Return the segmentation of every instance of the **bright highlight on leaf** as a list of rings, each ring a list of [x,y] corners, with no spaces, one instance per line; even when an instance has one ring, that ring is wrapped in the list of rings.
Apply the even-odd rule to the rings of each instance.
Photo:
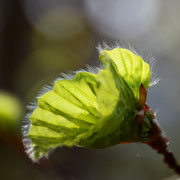
[[[152,111],[146,103],[147,90],[150,85],[151,73],[149,65],[139,56],[127,49],[117,47],[113,49],[105,48],[100,50],[100,60],[104,66],[97,73],[87,72],[79,72],[72,78],[58,80],[54,83],[53,88],[38,98],[38,105],[33,111],[29,118],[30,124],[25,126],[25,137],[24,142],[27,152],[32,160],[36,161],[42,157],[47,156],[50,150],[60,146],[75,146],[91,148],[104,148],[119,144],[134,142],[146,143],[163,155],[166,163],[178,173],[180,170],[172,154],[166,150],[168,139],[162,132],[158,124]]]

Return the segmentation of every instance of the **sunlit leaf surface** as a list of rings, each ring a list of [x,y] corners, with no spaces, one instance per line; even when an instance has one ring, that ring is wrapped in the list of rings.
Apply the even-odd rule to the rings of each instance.
[[[124,142],[142,142],[148,139],[151,126],[151,118],[145,118],[143,125],[143,128],[140,129],[136,120],[136,114],[138,111],[140,106],[139,97],[139,89],[142,83],[146,89],[150,86],[150,81],[151,73],[148,64],[140,57],[129,50],[120,48],[116,48],[109,50],[100,50],[100,59],[104,66],[97,74],[89,72],[78,72],[73,78],[67,79],[61,79],[55,82],[53,88],[38,98],[38,104],[30,117],[30,125],[27,136],[30,140],[30,143],[25,145],[32,150],[30,155],[33,160],[36,160],[43,156],[47,155],[50,149],[60,146],[79,146],[93,148],[104,148]]]

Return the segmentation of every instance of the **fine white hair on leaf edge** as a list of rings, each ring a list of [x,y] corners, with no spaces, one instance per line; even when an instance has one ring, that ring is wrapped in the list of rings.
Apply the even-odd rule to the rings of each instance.
[[[87,72],[91,73],[96,74],[98,73],[100,69],[102,69],[101,65],[98,66],[86,65],[86,68],[85,69],[81,69],[74,71],[72,71],[68,73],[61,73],[61,77],[56,78],[52,83],[52,86],[58,81],[65,79],[69,79],[72,80],[75,76],[77,73],[86,72]]]
[[[100,66],[96,66],[86,65],[87,71],[88,72],[95,74],[99,74],[97,73],[103,68]]]
[[[160,80],[160,77],[159,79],[153,71],[154,67],[154,66],[156,62],[155,58],[151,55],[153,54],[147,53],[149,54],[144,55],[144,60],[149,64],[151,73],[151,77],[150,86],[153,86],[157,84]]]
[[[159,109],[156,109],[154,113],[155,117],[157,116]]]
[[[142,52],[139,54],[138,54],[136,49],[131,45],[132,44],[126,41],[117,41],[111,45],[109,45],[105,42],[107,41],[101,41],[103,42],[99,42],[96,48],[99,52],[101,54],[103,54],[103,51],[106,50],[111,50],[115,48],[119,48],[128,49],[134,53],[135,54],[141,57],[140,55]],[[138,51],[140,51],[139,49]]]
[[[31,125],[30,121],[29,119],[32,113],[28,113],[25,118],[22,124],[21,129],[23,139],[22,140],[24,147],[26,153],[30,159],[34,162],[35,162],[34,157],[34,148],[31,144],[31,141],[28,136],[29,129]]]
[[[28,136],[29,130],[31,125],[30,118],[30,117],[35,109],[38,107],[37,102],[33,101],[28,105],[26,107],[28,111],[27,115],[25,117],[24,121],[22,122],[21,129],[23,140],[22,140],[25,150],[26,153],[30,159],[34,162],[38,162],[38,160],[35,160],[34,147],[31,143],[31,141],[29,137]],[[37,96],[36,99],[37,99],[43,95],[45,93],[52,90],[52,88],[53,87],[45,85],[47,86],[45,86],[39,91]],[[45,157],[49,155],[47,153],[47,155]],[[41,158],[42,157],[38,158],[41,159]]]
[[[54,88],[52,86],[46,85],[37,93],[36,99],[37,98],[38,99],[40,97],[44,94],[52,90]]]
[[[29,119],[32,114],[34,108],[35,109],[36,109],[35,105],[33,108],[33,106],[29,108],[28,106],[29,111],[30,110],[32,111],[30,112],[26,115],[24,120],[21,126],[22,140],[22,142],[24,146],[25,151],[28,156],[32,161],[32,162],[36,163],[40,162],[38,161],[44,158],[48,158],[49,154],[54,150],[52,149],[50,149],[47,154],[42,157],[40,157],[36,160],[35,161],[34,147],[31,143],[31,141],[29,137],[28,136],[29,131],[31,124]]]
[[[96,49],[99,51],[100,55],[103,51],[104,50],[111,50],[112,48],[112,47],[108,45],[105,41],[100,42],[98,43]]]
[[[99,42],[97,46],[97,48],[100,54],[103,54],[103,51],[106,50],[111,50],[115,48],[123,48],[128,49],[135,54],[140,57],[146,62],[149,64],[150,69],[151,73],[151,77],[150,86],[153,86],[157,84],[160,80],[160,78],[157,78],[156,74],[153,72],[153,68],[156,62],[155,58],[150,54],[152,53],[147,53],[142,50],[136,48],[136,49],[131,45],[132,44],[126,41],[122,41],[120,42],[118,41],[116,42],[112,45],[106,45],[108,44],[104,41],[100,42],[102,43]]]

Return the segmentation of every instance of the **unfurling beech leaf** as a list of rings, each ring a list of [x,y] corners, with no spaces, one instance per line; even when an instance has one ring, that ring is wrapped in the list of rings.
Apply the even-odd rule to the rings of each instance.
[[[139,56],[127,49],[121,48],[107,49],[105,48],[100,50],[100,59],[104,66],[103,68],[99,69],[97,73],[87,72],[77,72],[73,78],[62,79],[58,80],[54,83],[53,88],[38,98],[38,103],[29,117],[29,125],[27,124],[24,129],[25,137],[24,142],[27,151],[32,160],[36,161],[42,157],[47,155],[50,150],[60,146],[75,146],[93,148],[104,148],[122,143],[138,142],[148,144],[159,152],[166,149],[168,141],[166,137],[162,133],[155,119],[155,116],[150,108],[146,104],[147,89],[150,85],[151,73],[149,65]]]

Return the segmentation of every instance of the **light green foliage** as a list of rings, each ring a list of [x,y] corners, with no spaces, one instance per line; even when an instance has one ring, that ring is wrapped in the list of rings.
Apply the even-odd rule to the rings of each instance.
[[[96,74],[88,72],[78,72],[73,79],[63,79],[54,83],[53,90],[42,95],[38,100],[38,107],[35,109],[30,118],[31,125],[29,129],[28,136],[31,140],[30,145],[33,150],[31,155],[32,159],[36,160],[48,153],[49,149],[59,146],[79,146],[93,148],[105,148],[123,142],[143,142],[149,138],[149,132],[151,128],[151,123],[149,119],[145,118],[142,129],[139,127],[136,118],[136,114],[139,110],[140,106],[139,97],[139,88],[142,83],[146,89],[149,87],[151,74],[148,64],[140,57],[126,49],[116,48],[111,50],[104,50],[100,52],[100,59],[104,65],[104,69],[102,69]]]
[[[119,74],[123,77],[125,81],[127,81],[129,86],[130,86],[133,91],[135,96],[138,97],[139,93],[139,87],[141,84],[142,83],[146,89],[147,88],[148,88],[150,84],[151,73],[149,67],[149,65],[145,62],[144,62],[142,58],[136,55],[129,50],[127,49],[116,48],[110,51],[106,50],[105,50],[101,53],[100,58],[103,63],[104,64],[105,64],[112,60],[116,65],[118,69]]]
[[[1,91],[0,94],[0,131],[6,131],[13,130],[17,131],[17,128],[19,124],[22,115],[22,111],[20,103],[15,97],[10,94],[3,91]]]

